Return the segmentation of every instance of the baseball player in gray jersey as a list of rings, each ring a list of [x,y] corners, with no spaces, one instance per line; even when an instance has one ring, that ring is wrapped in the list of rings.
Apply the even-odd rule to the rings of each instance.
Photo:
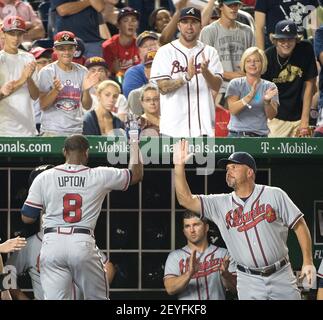
[[[138,158],[139,152],[138,142],[132,142],[130,149],[130,162],[129,169],[122,169],[102,167],[90,168],[86,166],[88,160],[89,144],[88,140],[82,135],[72,135],[65,140],[63,149],[66,162],[54,168],[47,170],[36,177],[30,188],[28,196],[22,209],[22,218],[25,223],[33,223],[44,208],[43,223],[44,236],[40,256],[40,277],[45,299],[68,299],[71,285],[73,281],[81,291],[85,299],[108,299],[108,287],[101,257],[95,243],[93,232],[106,194],[112,190],[126,190],[130,184],[135,184],[142,180],[143,174],[143,167]]]
[[[32,236],[27,239],[27,244],[22,250],[11,255],[9,259],[7,260],[6,265],[13,265],[16,269],[16,277],[26,272],[28,272],[31,279],[34,297],[34,299],[39,300],[44,300],[44,295],[40,279],[39,260],[43,236],[43,232],[38,232]],[[112,282],[115,272],[113,264],[107,260],[106,256],[101,252],[100,253],[104,262],[107,275],[109,285]],[[82,293],[74,283],[73,283],[70,289],[70,300],[83,300],[83,296]],[[13,300],[26,300],[30,298],[19,289],[10,289],[10,293]]]
[[[315,280],[315,268],[313,264],[311,235],[301,212],[284,191],[279,188],[255,184],[256,164],[252,156],[244,152],[233,153],[229,158],[219,160],[218,165],[226,170],[226,180],[229,187],[233,188],[233,192],[228,194],[206,195],[192,195],[185,176],[185,162],[188,157],[188,141],[180,140],[175,147],[174,154],[176,195],[180,204],[187,209],[200,213],[201,217],[205,217],[215,222],[219,229],[233,260],[237,262],[237,287],[239,299],[297,299],[301,298],[289,260],[288,255],[287,241],[288,229],[294,229],[301,248],[303,257],[303,263],[301,277],[306,277],[311,286]]]
[[[318,282],[317,301],[318,300],[323,300],[323,258],[321,262],[321,263],[317,272]]]
[[[207,238],[207,234],[209,227],[207,219],[203,218],[201,220],[200,215],[190,211],[186,211],[183,216],[183,230],[184,234],[187,239],[187,245],[180,249],[170,253],[167,259],[165,267],[164,283],[167,293],[171,295],[177,294],[179,300],[225,300],[225,288],[235,291],[236,285],[236,277],[229,270],[229,255],[227,249],[221,248],[208,243]],[[231,263],[231,270],[235,270],[233,262]]]

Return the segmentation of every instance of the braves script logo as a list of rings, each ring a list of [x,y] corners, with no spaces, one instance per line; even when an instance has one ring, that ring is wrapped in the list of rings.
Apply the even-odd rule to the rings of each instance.
[[[213,253],[208,260],[201,262],[199,262],[199,271],[194,274],[192,278],[198,278],[207,276],[212,273],[214,272],[218,272],[222,261],[223,261],[223,258],[214,258],[214,257]],[[188,271],[189,269],[189,263],[190,257],[187,257],[186,260],[182,259],[179,262],[180,273],[182,274]]]
[[[261,221],[265,220],[269,223],[271,223],[277,219],[276,213],[270,204],[259,204],[259,199],[256,204],[254,209],[248,212],[244,213],[242,207],[239,207],[234,210],[230,210],[226,215],[226,225],[227,229],[233,228],[237,228],[237,231],[240,232],[246,231],[256,226]]]
[[[171,75],[181,72],[187,72],[188,68],[189,67],[185,66],[187,67],[181,66],[179,61],[175,60],[172,64],[173,68],[172,67]],[[195,66],[196,72],[199,73],[201,69],[201,63],[200,63],[196,65]]]

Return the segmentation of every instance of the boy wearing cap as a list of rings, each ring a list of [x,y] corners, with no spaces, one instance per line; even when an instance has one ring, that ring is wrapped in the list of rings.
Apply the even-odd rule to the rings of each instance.
[[[158,50],[159,46],[158,39],[158,35],[154,32],[149,31],[145,31],[137,37],[136,44],[139,49],[139,53],[140,59],[142,63],[131,67],[126,71],[122,85],[123,93],[127,98],[129,94],[132,90],[139,88],[148,83],[148,79],[145,74],[144,67],[144,60],[145,56],[149,51]]]
[[[265,51],[268,61],[268,65],[266,73],[261,77],[275,83],[278,88],[280,104],[277,115],[274,119],[270,120],[268,124],[270,131],[269,137],[293,137],[298,136],[302,137],[310,135],[309,124],[309,116],[315,82],[318,75],[314,53],[312,45],[306,41],[300,41],[300,37],[298,36],[296,24],[290,20],[282,20],[276,24],[275,32],[272,36],[272,41],[274,45]]]
[[[37,99],[39,95],[39,91],[36,85],[37,78],[36,63],[34,57],[30,54],[18,49],[26,29],[25,22],[21,17],[15,16],[7,16],[3,22],[2,28],[4,40],[4,48],[0,52],[0,80],[1,78],[0,86],[8,87],[8,83],[10,88],[4,93],[2,89],[0,104],[0,136],[33,136],[37,134],[33,112],[33,100]]]
[[[107,63],[110,71],[115,75],[118,74],[122,80],[127,69],[134,65],[139,64],[140,60],[138,48],[136,45],[136,40],[135,36],[139,21],[139,12],[129,7],[121,8],[118,15],[117,25],[118,23],[119,34],[113,36],[102,44],[103,52],[103,57]]]
[[[221,85],[223,69],[218,54],[214,48],[204,44],[198,40],[199,35],[201,28],[201,14],[199,10],[193,7],[189,7],[181,10],[178,26],[180,33],[179,39],[161,47],[157,52],[152,65],[151,76],[151,80],[157,83],[161,94],[161,109],[160,130],[161,134],[173,137],[196,137],[204,135],[210,136],[214,136],[214,131],[212,127],[212,119],[214,119],[214,104],[212,94],[212,90],[218,91]]]
[[[174,171],[176,196],[180,205],[187,209],[200,214],[201,218],[206,218],[212,221],[217,225],[226,244],[232,258],[237,264],[237,287],[239,300],[301,300],[301,295],[296,283],[296,279],[289,261],[287,242],[288,230],[293,229],[300,245],[303,259],[301,278],[306,277],[311,286],[315,281],[315,268],[313,264],[311,236],[306,223],[303,217],[304,215],[283,190],[279,188],[255,183],[257,170],[255,159],[247,152],[235,152],[227,159],[221,159],[217,162],[219,167],[226,170],[226,184],[234,191],[230,193],[203,195],[193,195],[188,185],[185,174],[185,163],[189,157],[188,152],[188,141],[181,140],[174,146],[174,156],[173,160],[175,167]]]
[[[92,110],[97,107],[98,103],[97,95],[96,94],[96,90],[99,84],[105,80],[115,80],[110,78],[110,73],[108,69],[108,66],[104,59],[100,57],[90,57],[85,62],[85,66],[88,70],[89,74],[99,73],[99,81],[95,86],[91,88],[90,92],[92,99],[92,106],[90,110]],[[117,117],[122,121],[125,121],[128,109],[127,100],[124,95],[120,93],[118,96],[115,106],[111,111],[112,114]]]
[[[55,35],[54,42],[54,47],[58,60],[48,65],[41,70],[40,75],[39,87],[40,91],[40,106],[42,110],[41,125],[41,133],[46,136],[61,135],[68,135],[82,133],[83,127],[82,114],[83,116],[82,108],[87,109],[91,109],[92,101],[89,91],[99,80],[99,74],[95,73],[90,75],[87,74],[87,69],[79,64],[72,62],[74,53],[77,45],[74,33],[67,31],[61,31]]]
[[[31,41],[45,37],[45,30],[42,22],[32,7],[29,3],[25,1],[15,0],[0,0],[0,19],[4,19],[6,16],[14,14],[21,17],[25,21],[26,27],[26,31],[23,37],[23,41]]]

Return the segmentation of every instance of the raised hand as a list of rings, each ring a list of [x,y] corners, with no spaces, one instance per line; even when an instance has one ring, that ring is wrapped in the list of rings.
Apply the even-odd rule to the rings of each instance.
[[[60,80],[56,77],[54,77],[53,80],[53,85],[54,85],[53,89],[54,89],[58,92],[60,92],[63,88],[64,87]]]
[[[180,140],[174,145],[173,158],[173,163],[176,165],[184,165],[193,154],[188,154],[188,141],[183,139],[184,140]]]
[[[4,84],[0,89],[0,93],[4,95],[5,97],[9,95],[13,92],[14,86],[16,81],[12,80],[13,81],[10,81]]]
[[[188,7],[187,2],[188,4],[188,0],[181,0],[179,1],[175,4],[175,6],[176,10],[180,11],[181,10],[184,8]]]
[[[201,73],[203,74],[208,70],[208,66],[210,61],[208,58],[207,60],[203,51],[202,54],[202,58],[201,69]]]
[[[230,264],[230,260],[229,256],[225,256],[221,262],[220,267],[220,272],[221,274],[226,273],[228,272],[229,264]]]
[[[273,87],[268,89],[267,89],[263,97],[264,101],[269,101],[276,95],[278,95],[278,89]]]
[[[25,65],[22,73],[22,77],[25,81],[32,77],[33,74],[36,68],[36,62],[34,61],[31,62]]]
[[[300,278],[301,279],[305,280],[303,279],[306,277],[308,285],[311,289],[312,287],[313,289],[314,283],[316,280],[316,267],[315,269],[314,265],[303,265],[302,268]]]
[[[189,266],[189,274],[191,278],[195,273],[199,271],[199,261],[196,257],[196,250],[193,250],[190,257]]]
[[[0,245],[0,252],[5,253],[13,252],[14,251],[18,251],[22,249],[22,248],[26,246],[27,242],[25,238],[22,238],[18,236],[18,237],[11,239],[8,240]]]
[[[87,73],[85,77],[84,76],[83,85],[83,90],[88,90],[94,86],[99,82],[100,74],[99,72],[95,72],[93,73]]]

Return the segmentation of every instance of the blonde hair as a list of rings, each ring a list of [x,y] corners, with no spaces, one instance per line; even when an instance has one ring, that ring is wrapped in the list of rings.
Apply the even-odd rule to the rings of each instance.
[[[105,80],[101,82],[98,86],[96,90],[96,94],[98,95],[105,89],[109,86],[111,86],[115,87],[118,91],[119,95],[121,92],[121,90],[119,84],[114,81],[110,80]]]
[[[260,58],[262,65],[261,74],[263,74],[266,72],[268,64],[268,61],[266,56],[263,50],[258,48],[259,47],[251,47],[247,49],[246,49],[243,54],[241,58],[240,65],[240,70],[243,72],[245,72],[245,62],[248,57],[254,54],[258,54],[258,55]]]

